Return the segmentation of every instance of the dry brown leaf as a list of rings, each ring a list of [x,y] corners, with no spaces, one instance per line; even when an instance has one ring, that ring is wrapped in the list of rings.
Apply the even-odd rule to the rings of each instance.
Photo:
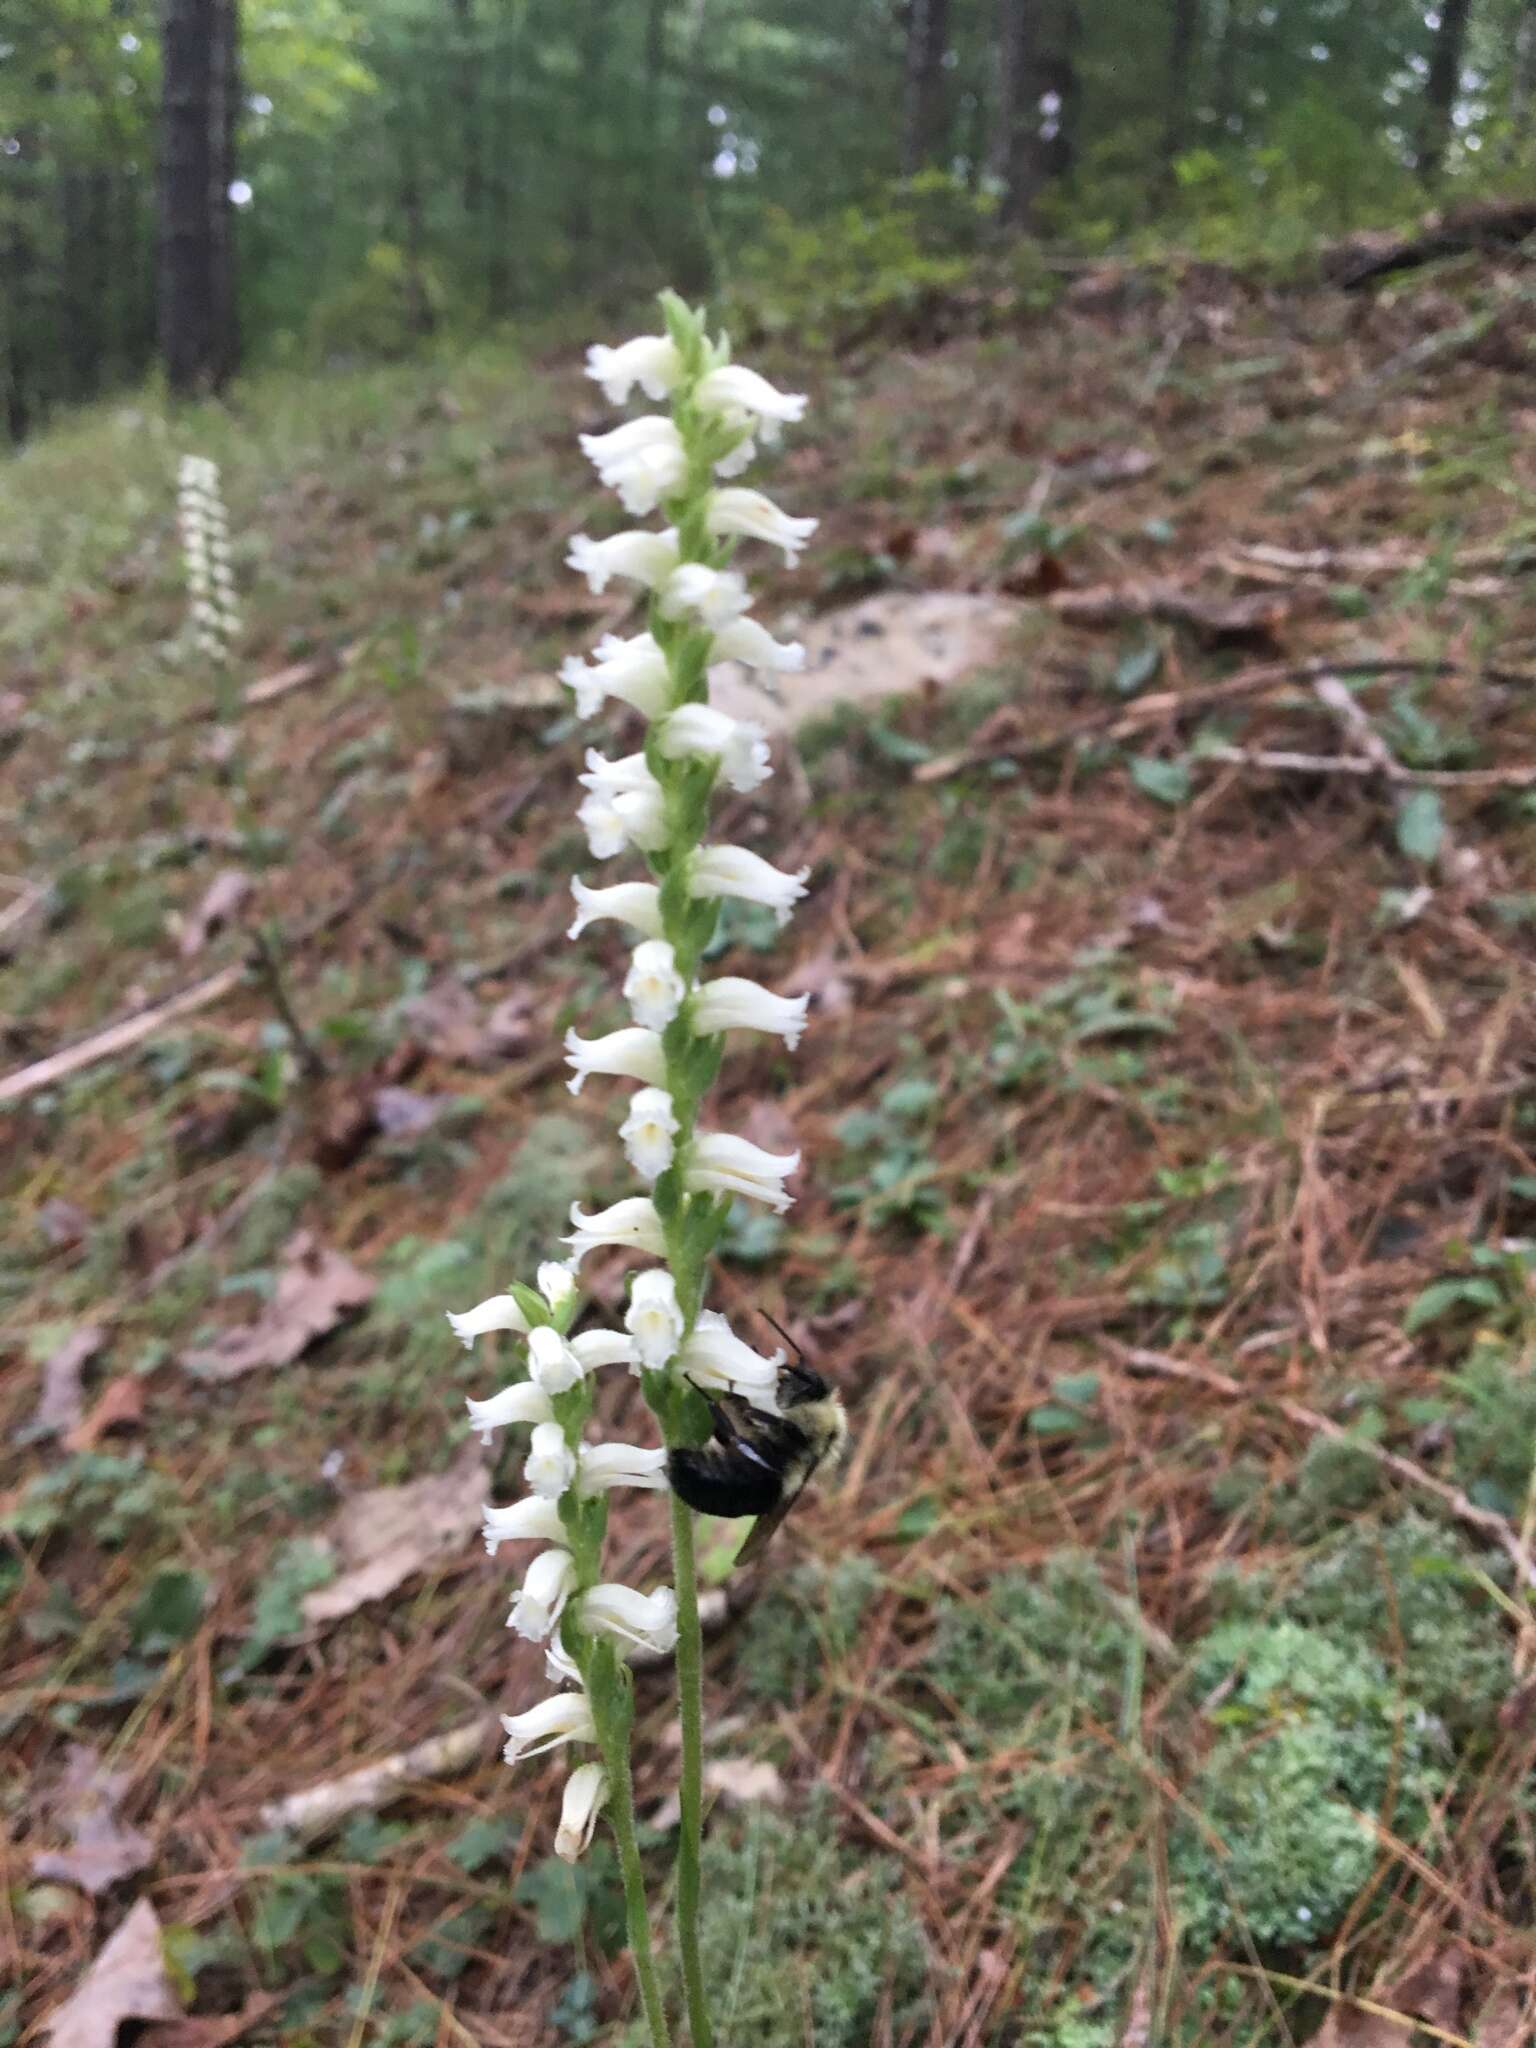
[[[189,959],[200,953],[212,937],[233,922],[249,897],[253,886],[249,875],[239,869],[226,869],[215,875],[196,907],[182,922],[179,942],[181,957]]]
[[[1335,2004],[1307,2048],[1404,2048],[1413,2035],[1415,2017],[1450,2034],[1458,2031],[1464,1961],[1460,1948],[1448,1946],[1425,1957],[1391,1983],[1370,1993],[1369,2004],[1377,2011],[1347,2000]]]
[[[489,1475],[479,1447],[471,1442],[448,1471],[400,1486],[367,1489],[345,1502],[322,1539],[341,1569],[338,1578],[305,1597],[302,1610],[307,1623],[315,1626],[340,1620],[370,1601],[383,1598],[415,1574],[463,1549],[466,1539],[480,1528]]]
[[[322,1246],[310,1231],[300,1231],[286,1244],[273,1298],[253,1324],[225,1333],[211,1345],[182,1353],[181,1364],[194,1377],[223,1382],[257,1369],[291,1364],[310,1346],[368,1303],[375,1291],[375,1282],[340,1254]]]
[[[36,1412],[20,1433],[23,1440],[30,1442],[64,1434],[78,1426],[83,1414],[82,1380],[85,1367],[98,1355],[107,1342],[107,1329],[100,1325],[83,1325],[54,1350],[43,1364],[41,1394]]]
[[[123,1878],[147,1866],[153,1847],[145,1833],[119,1822],[117,1810],[132,1781],[132,1773],[103,1770],[97,1752],[86,1745],[72,1745],[53,1803],[53,1814],[72,1837],[68,1850],[38,1853],[33,1859],[33,1872],[40,1878],[75,1884],[95,1898]]]
[[[420,1135],[429,1130],[452,1101],[453,1097],[428,1095],[404,1087],[390,1086],[375,1091],[371,1105],[373,1118],[379,1132],[388,1137],[410,1137]]]
[[[817,1016],[834,1017],[848,1014],[853,1007],[854,998],[851,984],[841,964],[832,951],[825,951],[798,965],[782,984],[784,993],[809,995],[811,1012]]]
[[[1530,2048],[1536,2037],[1536,2017],[1532,2014],[1526,1995],[1513,1985],[1505,1985],[1496,1990],[1477,2016],[1472,2036],[1477,2048]]]
[[[182,2014],[162,1954],[160,1925],[150,1901],[141,1898],[108,1941],[73,1994],[45,2023],[53,2048],[114,2048],[119,2026],[129,2019],[178,2019]]]
[[[79,1206],[61,1197],[54,1197],[42,1205],[38,1213],[38,1222],[47,1243],[54,1249],[70,1249],[81,1243],[88,1232],[90,1219]]]
[[[111,1429],[136,1427],[142,1422],[145,1398],[143,1381],[132,1374],[120,1375],[109,1381],[88,1414],[69,1431],[64,1439],[65,1447],[73,1453],[92,1448]]]

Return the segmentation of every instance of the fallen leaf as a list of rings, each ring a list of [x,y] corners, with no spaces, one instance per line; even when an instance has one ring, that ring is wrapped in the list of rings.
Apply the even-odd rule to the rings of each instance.
[[[702,1770],[703,1788],[730,1805],[783,1805],[786,1787],[774,1764],[741,1758],[725,1758],[705,1761]],[[665,1798],[649,1818],[649,1826],[664,1830],[676,1826],[681,1818],[680,1796],[674,1791]]]
[[[783,984],[784,993],[809,995],[811,1012],[817,1016],[834,1017],[848,1014],[853,1007],[854,999],[851,985],[836,955],[826,950],[797,966]]]
[[[104,1326],[91,1324],[78,1327],[42,1364],[42,1388],[38,1406],[32,1418],[17,1435],[21,1441],[32,1442],[67,1433],[80,1423],[83,1412],[82,1380],[84,1369],[105,1347],[108,1332]]]
[[[53,2048],[114,2048],[120,2024],[130,2019],[178,2019],[182,2014],[162,1954],[160,1925],[150,1901],[141,1898],[103,1948],[70,1998],[45,2023]]]
[[[132,1773],[103,1770],[97,1752],[85,1745],[72,1745],[53,1806],[54,1816],[72,1837],[68,1850],[38,1853],[33,1859],[34,1874],[43,1879],[73,1883],[96,1898],[123,1878],[147,1866],[153,1850],[148,1835],[119,1821],[117,1810],[132,1781]]]
[[[1159,458],[1152,452],[1135,446],[1113,445],[1102,449],[1071,451],[1058,458],[1058,467],[1064,481],[1085,487],[1094,487],[1137,480],[1157,468]]]
[[[256,706],[273,701],[297,689],[336,673],[342,663],[335,656],[300,661],[253,681],[244,691],[244,702],[250,706]]]
[[[1515,1987],[1506,1985],[1496,1990],[1478,2015],[1472,2035],[1476,2048],[1529,2048],[1536,2035],[1536,2018],[1529,2009],[1525,1995]]]
[[[321,1539],[341,1568],[339,1577],[303,1598],[304,1620],[312,1626],[340,1620],[368,1602],[385,1597],[412,1576],[440,1560],[458,1553],[480,1526],[490,1473],[477,1445],[469,1443],[448,1471],[400,1486],[366,1489],[345,1503]]]
[[[54,1197],[44,1204],[38,1213],[38,1222],[47,1243],[55,1249],[69,1249],[81,1243],[89,1228],[89,1219],[85,1212],[75,1204],[61,1197]]]
[[[108,1382],[88,1414],[71,1429],[64,1438],[65,1447],[72,1452],[80,1452],[94,1447],[101,1437],[112,1429],[137,1427],[144,1417],[144,1382],[133,1374],[121,1374]]]
[[[430,1129],[453,1100],[450,1096],[426,1095],[404,1087],[393,1086],[378,1089],[372,1097],[372,1115],[378,1130],[387,1137],[407,1137],[419,1135]]]
[[[1048,598],[1069,587],[1070,578],[1065,566],[1055,553],[1048,551],[1035,551],[1012,565],[1000,579],[999,588],[1010,596],[1035,599]]]
[[[1037,918],[1034,912],[1020,911],[988,937],[984,956],[991,966],[1006,971],[1024,970],[1039,963],[1040,951],[1037,935]]]
[[[524,1048],[534,1035],[536,1029],[531,1013],[531,1001],[525,993],[518,992],[504,998],[495,1005],[485,1020],[484,1035],[491,1050],[497,1055],[507,1056]]]
[[[189,959],[200,953],[209,941],[234,920],[249,897],[253,886],[250,878],[243,870],[226,869],[215,875],[196,907],[182,922],[179,943],[182,957]]]
[[[1450,2035],[1458,2031],[1464,1961],[1460,1949],[1448,1946],[1424,1958],[1389,1984],[1369,1993],[1369,2005],[1383,2009],[1375,2012],[1347,1999],[1333,2006],[1308,2048],[1405,2048],[1413,2034],[1415,2017]]]
[[[211,1345],[183,1353],[180,1362],[194,1377],[223,1382],[262,1367],[279,1367],[295,1362],[309,1346],[367,1304],[375,1290],[375,1282],[339,1253],[322,1246],[310,1231],[299,1231],[287,1242],[273,1297],[254,1323],[225,1333]]]

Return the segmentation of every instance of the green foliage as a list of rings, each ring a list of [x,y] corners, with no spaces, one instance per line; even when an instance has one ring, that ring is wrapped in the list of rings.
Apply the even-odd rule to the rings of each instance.
[[[304,1595],[328,1583],[335,1574],[335,1563],[329,1552],[310,1539],[299,1538],[280,1547],[256,1591],[250,1631],[241,1650],[238,1667],[246,1672],[255,1669],[274,1646],[303,1628],[302,1602]]]
[[[1419,1841],[1447,1778],[1448,1748],[1443,1730],[1411,1693],[1397,1687],[1381,1656],[1343,1633],[1283,1620],[1232,1623],[1214,1630],[1201,1644],[1192,1681],[1202,1696],[1222,1688],[1222,1701],[1207,1717],[1220,1731],[1200,1770],[1201,1811],[1228,1853],[1220,1857],[1193,1823],[1180,1819],[1170,1851],[1170,1867],[1183,1883],[1183,1921],[1196,1943],[1213,1943],[1242,1926],[1259,1942],[1304,1948],[1326,1939],[1366,1883],[1380,1855],[1372,1817],[1379,1814],[1408,1843]]]
[[[886,1088],[872,1108],[849,1111],[835,1127],[845,1155],[844,1168],[852,1175],[833,1188],[833,1203],[842,1208],[861,1207],[875,1227],[897,1226],[914,1233],[940,1233],[947,1223],[947,1201],[938,1180],[928,1129],[940,1104],[940,1089],[930,1078],[916,1073]]]
[[[626,1939],[624,1899],[617,1861],[611,1844],[605,1837],[595,1841],[581,1862],[570,1864],[550,1856],[525,1871],[514,1889],[515,1900],[533,1910],[536,1932],[542,1941],[566,1946],[577,1941],[585,1928],[606,1955],[617,1954]]]
[[[867,2048],[884,2013],[894,2039],[920,2038],[928,2016],[924,1987],[929,1970],[921,1927],[902,1897],[902,1870],[890,1859],[838,1841],[836,1808],[819,1799],[794,1818],[759,1812],[743,1825],[712,1827],[703,1849],[703,1964],[721,2042],[752,2042],[755,2048],[800,2048],[811,2038],[819,2048]],[[623,2037],[623,2048],[642,2048],[643,2030],[631,2027]]]
[[[849,1654],[879,1582],[877,1569],[869,1558],[848,1555],[827,1566],[811,1563],[775,1577],[752,1609],[739,1642],[738,1667],[743,1684],[753,1697],[772,1704],[789,1706],[808,1697],[821,1682],[826,1667]]]
[[[171,1482],[148,1466],[141,1456],[123,1456],[90,1450],[33,1477],[0,1521],[0,1529],[30,1542],[41,1541],[68,1527],[88,1530],[96,1542],[115,1548],[145,1529],[174,1519],[180,1503]]]
[[[735,256],[725,298],[726,323],[750,336],[793,335],[797,349],[840,350],[878,331],[885,335],[924,329],[969,277],[972,257],[991,220],[993,205],[939,172],[928,172],[817,221],[798,221],[781,209],[770,210],[757,237]]]

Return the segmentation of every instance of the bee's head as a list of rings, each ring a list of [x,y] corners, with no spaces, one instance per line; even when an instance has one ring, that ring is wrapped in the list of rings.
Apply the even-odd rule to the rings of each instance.
[[[827,1398],[829,1391],[828,1385],[820,1375],[803,1362],[781,1368],[778,1383],[778,1396],[780,1407],[785,1410]]]

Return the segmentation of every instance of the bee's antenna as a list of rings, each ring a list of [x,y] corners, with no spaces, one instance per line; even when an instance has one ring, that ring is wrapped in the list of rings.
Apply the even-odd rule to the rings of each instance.
[[[760,1310],[758,1312],[771,1326],[784,1341],[794,1355],[797,1367],[803,1368],[805,1364],[805,1355],[802,1348],[773,1316],[766,1311]]]

